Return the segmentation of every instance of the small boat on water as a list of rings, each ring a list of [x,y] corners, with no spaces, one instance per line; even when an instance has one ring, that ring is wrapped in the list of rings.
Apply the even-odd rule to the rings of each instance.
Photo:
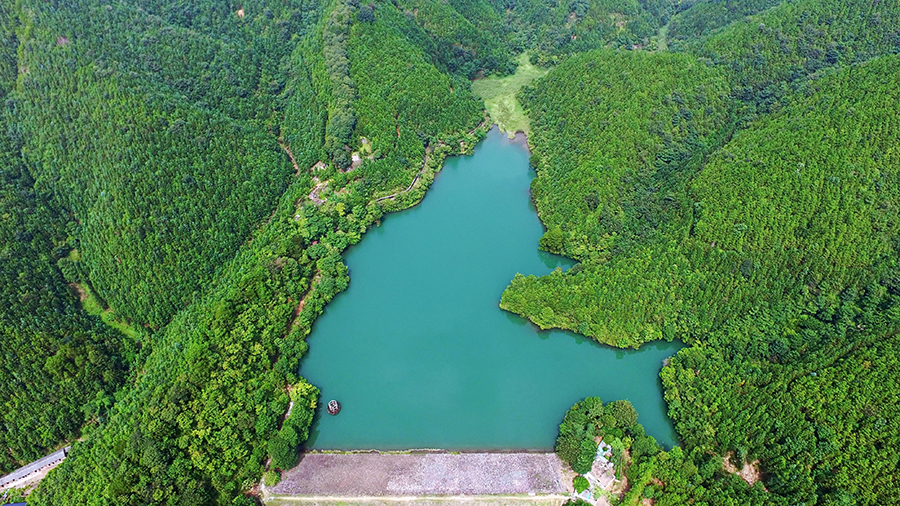
[[[336,400],[330,400],[327,405],[327,412],[331,415],[335,415],[339,413],[341,409],[340,403]]]

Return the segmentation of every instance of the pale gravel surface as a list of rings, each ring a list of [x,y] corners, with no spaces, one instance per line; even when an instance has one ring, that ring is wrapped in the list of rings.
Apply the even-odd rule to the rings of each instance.
[[[507,506],[511,505],[524,506],[561,506],[569,498],[561,496],[493,496],[489,497],[473,496],[445,496],[438,498],[421,498],[408,496],[389,498],[369,498],[365,497],[355,498],[347,498],[296,496],[297,497],[268,499],[263,502],[268,506],[421,506],[448,506],[452,505],[477,506]]]
[[[552,494],[567,494],[562,463],[554,453],[460,453],[389,454],[371,453],[343,454],[313,454],[304,454],[297,467],[282,473],[282,481],[274,487],[267,487],[267,493],[282,496],[350,497],[449,496]]]

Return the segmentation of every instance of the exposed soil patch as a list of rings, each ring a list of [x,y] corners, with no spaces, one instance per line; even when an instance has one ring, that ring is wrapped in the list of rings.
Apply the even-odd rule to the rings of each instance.
[[[81,303],[85,302],[89,296],[87,292],[80,284],[76,283],[69,283],[69,287],[78,298]]]
[[[724,456],[723,462],[723,466],[726,471],[732,474],[736,474],[749,484],[751,486],[762,479],[761,473],[759,470],[759,459],[749,463],[744,463],[743,467],[739,470],[737,468],[732,462],[733,452],[730,452]]]
[[[320,197],[320,193],[327,187],[329,181],[319,182],[317,178],[314,178],[317,184],[309,194],[309,199],[313,201],[317,206],[320,206],[326,201]]]

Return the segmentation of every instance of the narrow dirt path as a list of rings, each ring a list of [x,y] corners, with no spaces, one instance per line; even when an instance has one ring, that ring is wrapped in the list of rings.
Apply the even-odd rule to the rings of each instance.
[[[288,155],[295,170],[295,176],[299,177],[301,170],[297,163],[295,158],[290,149],[288,145],[279,138],[277,141],[279,145]]]
[[[430,160],[430,156],[427,152],[427,146],[426,148],[426,154],[420,167],[413,180],[407,188],[390,195],[385,196],[375,199],[375,202],[378,202],[389,199],[393,199],[402,194],[410,191],[423,174],[429,160]],[[475,127],[468,132],[469,135],[473,135],[479,129],[483,127],[488,120],[487,116]],[[445,145],[442,141],[439,146]]]
[[[416,174],[413,180],[407,188],[393,194],[376,199],[375,202],[379,202],[383,200],[392,199],[403,193],[410,191],[421,176],[430,158],[430,155],[426,154],[424,158],[421,166],[419,170]]]

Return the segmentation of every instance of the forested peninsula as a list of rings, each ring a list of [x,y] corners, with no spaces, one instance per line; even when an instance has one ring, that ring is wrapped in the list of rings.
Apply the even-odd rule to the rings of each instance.
[[[28,504],[258,504],[258,483],[296,465],[316,413],[325,402],[299,368],[314,321],[351,280],[341,254],[390,213],[419,204],[447,156],[469,154],[493,123],[471,82],[513,75],[525,57],[532,76],[516,95],[504,98],[526,114],[534,178],[530,193],[546,232],[535,247],[578,262],[545,276],[516,276],[498,299],[500,307],[543,328],[567,329],[613,347],[634,348],[658,339],[687,343],[659,373],[681,445],[666,451],[644,432],[629,402],[589,397],[562,414],[556,453],[578,473],[587,472],[602,437],[628,486],[615,500],[627,505],[879,505],[900,503],[900,420],[897,370],[900,346],[900,4],[865,0],[448,0],[262,0],[248,4],[202,0],[0,0],[0,431],[0,474],[72,443],[70,456],[28,496]]]

